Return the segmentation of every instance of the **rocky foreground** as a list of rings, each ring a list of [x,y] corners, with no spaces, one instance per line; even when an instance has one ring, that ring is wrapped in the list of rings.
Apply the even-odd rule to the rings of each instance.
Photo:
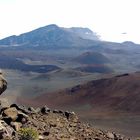
[[[36,108],[36,109],[32,107],[27,108],[23,106],[19,106],[15,104],[9,105],[7,101],[5,100],[1,100],[0,111],[0,139],[7,140],[29,140],[27,139],[23,139],[21,138],[19,133],[21,129],[31,128],[37,132],[39,136],[37,139],[33,139],[29,138],[32,140],[128,140],[128,139],[118,134],[116,134],[112,132],[103,132],[105,131],[95,129],[89,125],[81,122],[74,112],[63,111],[59,110],[51,110],[46,106],[45,106],[41,108]]]

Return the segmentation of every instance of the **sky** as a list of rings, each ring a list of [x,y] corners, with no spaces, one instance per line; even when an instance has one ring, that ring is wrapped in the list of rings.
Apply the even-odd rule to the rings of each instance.
[[[136,43],[140,43],[140,7],[139,9],[140,4],[140,0],[0,0],[0,39],[12,35],[18,35],[22,33],[30,31],[37,28],[51,24],[56,24],[61,27],[88,27],[99,35],[100,35],[102,40],[119,42],[128,41],[132,41]]]

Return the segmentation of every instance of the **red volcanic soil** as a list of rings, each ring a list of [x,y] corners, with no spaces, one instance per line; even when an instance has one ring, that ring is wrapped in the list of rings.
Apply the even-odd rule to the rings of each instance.
[[[48,107],[75,111],[82,120],[88,122],[94,126],[94,127],[101,128],[107,130],[115,131],[119,133],[125,134],[127,136],[139,137],[140,123],[140,73],[135,73],[131,74],[125,74],[110,78],[102,79],[88,82],[88,83],[82,85],[78,85],[72,88],[61,91],[55,93],[45,94],[38,97],[32,100],[18,99],[18,102],[21,103],[30,105],[34,106],[38,106],[47,105]]]
[[[110,78],[91,81],[87,83],[82,85],[78,85],[72,88],[61,91],[54,93],[48,94],[44,94],[30,101],[18,99],[18,102],[23,103],[30,104],[36,106],[38,106],[46,104],[50,107],[55,107],[65,108],[69,107],[76,108],[76,107],[81,108],[87,108],[91,111],[98,112],[102,113],[103,110],[104,114],[106,112],[127,113],[136,114],[140,114],[140,73],[134,73],[132,74],[125,74],[117,76]]]

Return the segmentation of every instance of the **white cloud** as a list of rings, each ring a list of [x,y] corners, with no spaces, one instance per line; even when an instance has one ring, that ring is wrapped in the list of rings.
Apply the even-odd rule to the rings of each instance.
[[[2,38],[14,34],[18,34],[29,31],[33,29],[53,23],[63,26],[67,27],[74,26],[79,26],[88,27],[97,32],[102,36],[102,39],[107,40],[116,41],[131,40],[140,43],[140,38],[139,40],[140,33],[140,29],[139,27],[140,23],[139,16],[140,10],[139,6],[140,0],[0,0],[0,38]],[[122,35],[121,32],[127,32],[127,35]]]

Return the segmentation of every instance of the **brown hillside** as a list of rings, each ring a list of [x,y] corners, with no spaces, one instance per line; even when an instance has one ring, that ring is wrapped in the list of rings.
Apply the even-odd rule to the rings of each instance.
[[[70,89],[66,89],[66,90],[55,93],[42,95],[35,99],[34,99],[33,103],[36,105],[48,104],[49,106],[54,107],[59,106],[57,107],[76,106],[80,106],[89,105],[92,110],[93,108],[95,112],[96,109],[106,110],[110,110],[113,111],[118,112],[122,111],[128,113],[140,113],[140,109],[139,111],[140,105],[140,73],[136,73],[132,74],[126,74],[106,79],[102,79],[89,82],[86,84],[82,85],[78,85]]]

